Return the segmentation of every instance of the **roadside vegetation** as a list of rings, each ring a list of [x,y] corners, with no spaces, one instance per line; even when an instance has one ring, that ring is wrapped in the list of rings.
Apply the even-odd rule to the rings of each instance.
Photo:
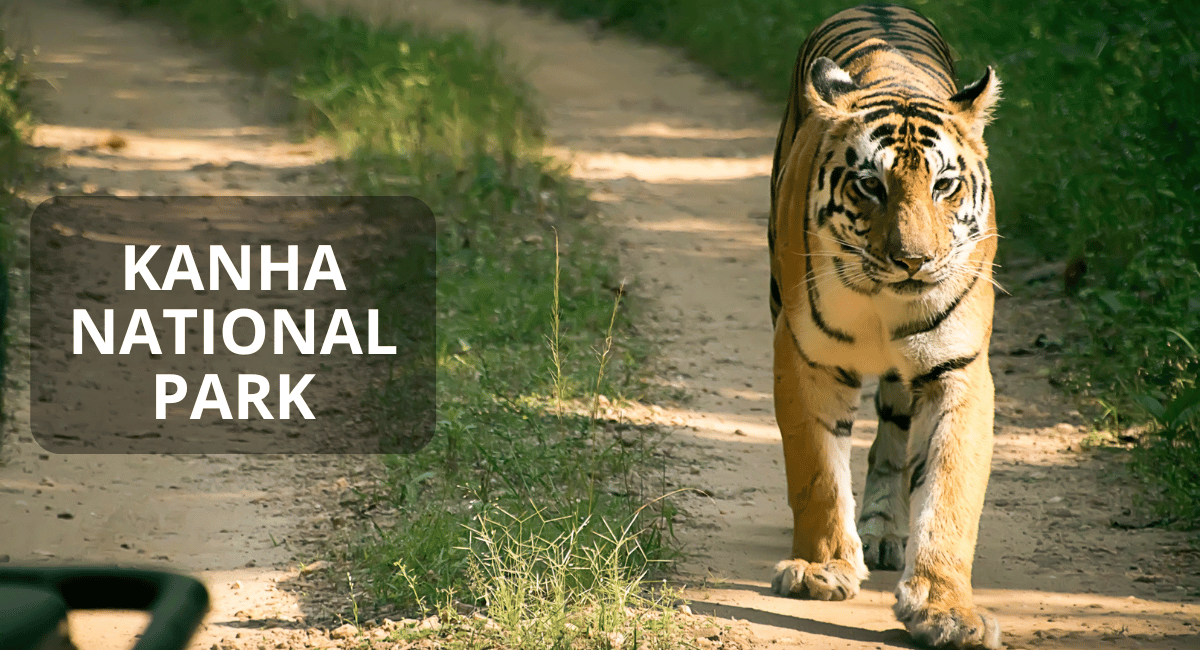
[[[1063,264],[1062,284],[1082,318],[1066,335],[1069,362],[1059,370],[1063,380],[1098,405],[1100,425],[1115,430],[1143,424],[1146,431],[1133,455],[1135,472],[1146,482],[1146,493],[1165,519],[1184,526],[1200,525],[1200,291],[1200,226],[1195,195],[1200,188],[1200,50],[1200,15],[1170,0],[1088,0],[1076,3],[1004,2],[997,0],[898,1],[922,12],[937,24],[959,59],[960,83],[976,79],[987,64],[995,67],[1004,84],[1001,104],[987,137],[1004,241],[999,260],[1003,263],[1032,255]],[[798,49],[807,33],[823,19],[852,4],[841,0],[649,0],[516,0],[523,5],[550,7],[566,18],[596,20],[601,25],[683,48],[692,58],[782,104]]]
[[[27,88],[29,80],[24,70],[24,53],[7,42],[2,23],[0,23],[0,201],[0,209],[8,210],[8,204],[14,195],[19,182],[29,168],[26,140],[31,118],[27,103]],[[6,249],[11,237],[8,228],[8,220],[4,219],[5,228],[0,231]]]
[[[441,636],[445,647],[609,648],[628,640],[638,647],[681,647],[667,594],[648,591],[646,578],[673,555],[670,540],[671,506],[651,476],[653,432],[599,419],[601,403],[645,397],[648,346],[632,332],[637,305],[623,294],[614,254],[595,222],[584,190],[541,153],[540,117],[532,92],[506,64],[499,48],[458,34],[429,33],[404,23],[372,28],[353,16],[315,16],[280,0],[118,0],[126,11],[151,12],[179,24],[201,41],[231,47],[233,57],[286,90],[298,126],[333,138],[341,148],[344,171],[357,195],[420,197],[433,211],[437,223],[436,304],[437,415],[434,439],[417,453],[385,457],[386,477],[364,500],[392,514],[344,554],[355,566],[349,581],[376,604],[397,607],[409,615],[440,613],[444,624],[420,634]],[[373,295],[384,306],[402,294],[414,268],[400,256],[375,260]],[[412,317],[396,313],[383,324],[399,334]],[[463,617],[462,611],[483,611],[488,620]],[[383,389],[374,399],[404,399]]]
[[[22,51],[8,42],[2,10],[0,12],[0,421],[7,420],[7,411],[4,398],[7,386],[7,351],[14,334],[7,322],[10,300],[8,271],[17,259],[16,221],[23,217],[24,205],[16,198],[16,190],[28,173],[33,169],[27,139],[31,121],[27,92],[29,78],[24,68],[25,56]],[[0,452],[3,448],[4,434],[0,430]]]

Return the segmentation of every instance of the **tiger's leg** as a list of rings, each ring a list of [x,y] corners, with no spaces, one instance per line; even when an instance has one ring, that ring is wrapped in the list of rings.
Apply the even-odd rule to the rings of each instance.
[[[871,569],[898,570],[904,567],[904,552],[908,534],[909,514],[908,491],[904,483],[905,462],[911,417],[912,395],[900,377],[893,372],[881,376],[875,402],[878,419],[878,431],[869,453],[869,465],[861,512],[857,526],[862,543],[866,566]]]
[[[910,539],[907,546],[905,569],[896,591],[895,613],[917,642],[937,648],[1000,648],[1000,631],[996,619],[973,605],[971,578],[973,559],[992,457],[994,390],[985,350],[972,360],[967,358],[945,363],[912,382],[915,398],[907,485],[911,495]]]
[[[854,523],[854,506],[849,465],[852,416],[858,397],[857,378],[846,372],[809,363],[801,357],[785,315],[777,320],[775,344],[775,407],[783,442],[789,501],[794,519],[792,559],[778,563],[772,589],[779,595],[822,600],[842,600],[854,597],[867,573]]]

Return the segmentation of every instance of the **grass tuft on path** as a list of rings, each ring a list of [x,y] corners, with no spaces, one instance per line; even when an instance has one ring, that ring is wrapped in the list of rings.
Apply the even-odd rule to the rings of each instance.
[[[542,153],[541,118],[531,92],[493,44],[478,45],[465,34],[430,33],[402,23],[371,27],[351,16],[317,16],[276,0],[119,0],[127,11],[152,9],[184,25],[201,41],[219,43],[293,97],[292,113],[302,127],[334,137],[339,146],[355,194],[418,196],[433,209],[437,223],[437,435],[420,453],[387,457],[379,489],[364,496],[369,509],[388,513],[371,536],[344,551],[358,568],[354,580],[377,605],[390,604],[410,613],[437,611],[452,617],[455,603],[484,606],[498,627],[483,635],[508,647],[610,647],[614,633],[654,641],[649,647],[673,647],[665,596],[651,597],[644,590],[646,575],[673,556],[670,538],[671,505],[645,476],[652,464],[653,430],[618,433],[592,416],[601,395],[610,400],[645,397],[648,344],[633,333],[637,302],[622,296],[615,254],[593,219],[585,190]],[[405,259],[376,259],[375,296],[385,303],[397,290]],[[383,325],[402,329],[402,321],[385,317]]]

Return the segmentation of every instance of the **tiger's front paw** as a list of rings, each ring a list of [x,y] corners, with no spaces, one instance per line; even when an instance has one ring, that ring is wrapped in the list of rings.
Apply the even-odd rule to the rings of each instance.
[[[775,593],[782,596],[816,600],[833,601],[847,600],[857,595],[862,577],[849,562],[842,560],[834,560],[823,563],[812,563],[798,559],[782,561],[776,565],[772,588]]]
[[[916,643],[935,649],[972,650],[998,650],[1002,648],[1000,627],[995,617],[969,603],[946,605],[928,603],[924,595],[929,591],[925,588],[915,589],[902,583],[897,590],[897,600],[894,611],[899,621],[903,623]]]

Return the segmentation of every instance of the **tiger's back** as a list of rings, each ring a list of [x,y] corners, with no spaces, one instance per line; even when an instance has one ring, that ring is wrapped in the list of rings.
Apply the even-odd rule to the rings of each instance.
[[[864,6],[837,13],[811,32],[799,54],[774,156],[768,236],[771,263],[770,304],[775,330],[775,407],[783,441],[794,532],[791,559],[779,563],[772,588],[781,595],[830,600],[853,597],[870,568],[905,569],[897,590],[896,614],[917,640],[937,647],[999,647],[999,629],[994,620],[972,605],[970,572],[990,465],[994,391],[987,358],[994,298],[991,273],[996,237],[993,197],[982,134],[1000,87],[990,67],[980,80],[958,91],[951,52],[935,26],[913,10],[891,6]],[[876,404],[879,420],[861,512],[856,524],[849,469],[850,435],[863,375],[880,375]]]

